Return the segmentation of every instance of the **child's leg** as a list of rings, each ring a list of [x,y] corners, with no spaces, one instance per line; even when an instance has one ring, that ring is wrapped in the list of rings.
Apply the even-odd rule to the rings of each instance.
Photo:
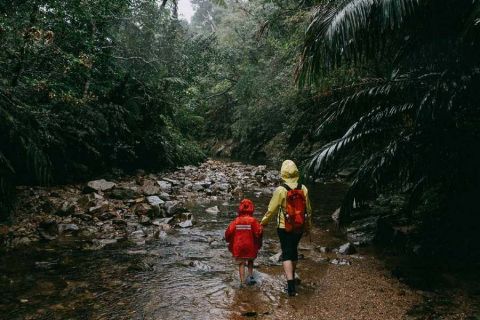
[[[243,284],[245,280],[245,265],[244,261],[241,261],[239,264],[239,271],[240,283]]]
[[[254,260],[249,260],[248,263],[248,274],[251,278],[253,275],[253,270],[254,264]]]

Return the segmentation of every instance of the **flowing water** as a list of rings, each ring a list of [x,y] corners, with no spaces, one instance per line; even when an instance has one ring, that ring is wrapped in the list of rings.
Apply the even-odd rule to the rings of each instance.
[[[239,288],[237,270],[222,238],[225,228],[234,217],[238,199],[205,203],[190,203],[190,209],[196,219],[193,228],[176,230],[171,234],[142,246],[121,243],[95,251],[80,250],[80,240],[73,238],[5,253],[0,256],[0,319],[232,319],[250,317],[269,317],[274,311],[277,315],[285,301],[284,280],[281,267],[268,258],[279,250],[273,223],[266,230],[264,246],[256,262],[255,277],[258,283],[251,287]],[[330,214],[339,204],[345,188],[342,184],[322,184],[311,187],[316,226],[322,231],[330,227]],[[315,244],[336,245],[342,241],[332,233],[322,232],[322,236],[313,233],[314,245],[304,239],[301,246],[305,259],[300,262],[300,276],[308,279],[308,273],[324,272],[328,265],[319,265],[309,254]],[[256,197],[252,194],[247,194],[256,204],[256,217],[260,219],[269,201],[269,194]],[[303,297],[313,294],[312,285],[306,282],[300,288]],[[217,214],[205,214],[205,208],[218,205],[221,212]]]

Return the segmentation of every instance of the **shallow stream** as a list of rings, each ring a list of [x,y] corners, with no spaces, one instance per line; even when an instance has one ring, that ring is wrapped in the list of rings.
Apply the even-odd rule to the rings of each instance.
[[[237,272],[223,238],[224,229],[234,217],[238,199],[220,199],[214,202],[190,203],[189,207],[195,218],[194,227],[185,229],[178,229],[164,237],[141,246],[124,243],[118,243],[95,251],[81,250],[81,240],[72,237],[23,249],[14,250],[0,256],[0,318],[5,319],[230,319],[258,316],[268,317],[274,310],[278,315],[285,298],[282,270],[278,263],[269,258],[279,250],[273,223],[266,230],[264,246],[256,263],[255,277],[258,283],[253,287],[239,288]],[[322,184],[311,188],[311,195],[317,228],[324,230],[330,228],[330,215],[338,206],[345,187],[339,184]],[[308,272],[323,272],[330,265],[317,263],[309,254],[317,244],[332,246],[342,241],[332,233],[322,232],[322,240],[313,233],[314,245],[305,238],[301,245],[305,258],[300,264],[300,277],[309,279]],[[246,197],[253,199],[256,206],[256,217],[260,219],[269,201],[269,194],[257,196],[246,193]],[[311,294],[313,284],[306,282],[300,288],[304,297]],[[220,208],[220,214],[207,214],[204,209],[216,205]]]

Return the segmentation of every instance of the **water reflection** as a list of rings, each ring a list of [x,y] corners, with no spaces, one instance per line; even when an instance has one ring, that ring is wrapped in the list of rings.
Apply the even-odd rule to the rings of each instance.
[[[178,230],[173,234],[142,247],[125,246],[121,243],[98,251],[80,251],[81,244],[74,240],[53,244],[44,244],[27,250],[10,252],[0,256],[0,313],[4,319],[224,319],[243,319],[256,316],[268,318],[274,310],[278,315],[282,308],[295,308],[296,301],[285,300],[283,289],[284,281],[281,267],[273,265],[269,258],[278,248],[274,225],[268,228],[265,235],[266,242],[256,262],[258,285],[239,289],[237,272],[223,239],[224,229],[233,217],[238,200],[229,200],[226,204],[224,199],[214,203],[192,204],[191,208],[197,222],[193,228]],[[310,189],[316,217],[315,222],[328,229],[329,214],[339,205],[344,188],[340,185],[324,185]],[[257,197],[253,194],[247,194],[255,203],[258,213],[256,217],[260,219],[269,201],[269,194]],[[301,272],[308,279],[308,272],[320,272],[316,263],[310,260],[301,262]],[[313,237],[321,237],[323,242],[339,242],[334,236],[323,232]],[[220,214],[205,214],[205,207],[218,205],[221,210]],[[307,256],[309,242],[304,240]],[[308,294],[308,283],[302,289]]]

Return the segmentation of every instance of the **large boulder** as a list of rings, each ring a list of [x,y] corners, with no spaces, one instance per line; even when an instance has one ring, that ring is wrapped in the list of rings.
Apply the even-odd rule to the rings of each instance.
[[[114,188],[117,185],[113,182],[110,182],[104,179],[101,179],[97,180],[89,181],[87,184],[87,190],[90,189],[90,191],[106,191]]]

